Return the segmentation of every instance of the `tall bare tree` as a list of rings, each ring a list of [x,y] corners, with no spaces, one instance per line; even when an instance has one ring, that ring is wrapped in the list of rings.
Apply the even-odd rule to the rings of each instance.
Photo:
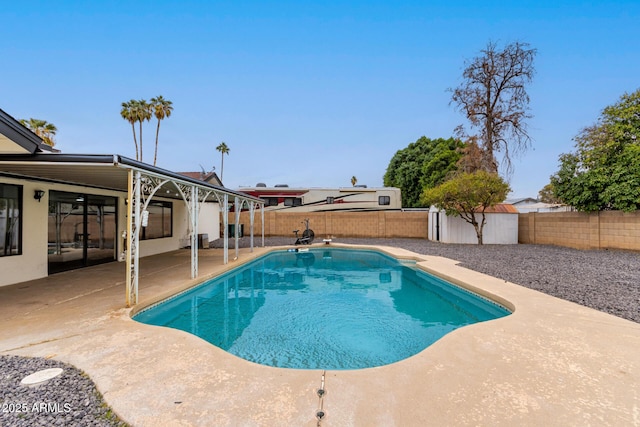
[[[533,63],[537,49],[531,49],[527,43],[516,42],[506,45],[501,51],[494,42],[489,42],[480,55],[467,62],[463,74],[463,81],[459,87],[449,90],[452,94],[452,102],[457,109],[463,112],[469,121],[472,132],[467,133],[462,125],[455,130],[465,139],[474,136],[481,151],[481,168],[490,172],[498,172],[498,163],[495,153],[502,152],[507,174],[512,172],[511,156],[527,149],[532,141],[528,133],[526,120],[532,117],[529,113],[529,96],[526,90],[526,85],[531,82],[535,71]]]

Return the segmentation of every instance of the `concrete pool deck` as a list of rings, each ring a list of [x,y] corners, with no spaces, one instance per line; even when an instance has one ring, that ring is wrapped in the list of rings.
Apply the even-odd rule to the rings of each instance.
[[[422,261],[421,266],[457,282],[471,284],[476,291],[493,296],[516,309],[511,316],[458,329],[415,356],[390,366],[353,371],[326,371],[322,426],[495,425],[640,425],[640,324],[635,323],[456,266],[456,261],[415,254],[401,249],[384,247],[385,252]],[[316,426],[322,371],[271,368],[247,362],[185,332],[140,324],[130,319],[130,309],[124,308],[124,263],[112,263],[64,273],[0,289],[0,354],[49,357],[73,364],[90,375],[107,402],[123,420],[135,426],[201,426],[247,425]],[[178,251],[141,259],[140,307],[195,284],[189,278],[189,251]],[[241,248],[238,261],[222,266],[222,250],[211,249],[200,252],[199,282],[273,249],[257,247],[253,253]]]

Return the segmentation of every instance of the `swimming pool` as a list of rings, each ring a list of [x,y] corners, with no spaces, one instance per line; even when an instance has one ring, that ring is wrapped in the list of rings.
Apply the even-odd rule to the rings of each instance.
[[[143,323],[180,329],[200,337],[230,353],[250,361],[269,366],[304,369],[356,369],[386,365],[417,354],[446,334],[462,326],[506,316],[511,313],[505,308],[416,268],[415,263],[398,260],[376,251],[331,248],[313,249],[304,252],[274,251],[137,314],[134,319]]]

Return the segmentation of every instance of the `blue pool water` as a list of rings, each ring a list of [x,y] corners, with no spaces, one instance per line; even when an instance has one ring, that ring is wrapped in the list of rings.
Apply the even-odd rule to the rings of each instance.
[[[180,329],[196,335],[237,356],[261,364],[277,367],[307,369],[355,369],[385,365],[415,355],[454,329],[470,324],[506,316],[510,313],[505,308],[379,252],[332,248],[327,250],[312,249],[307,252],[273,252],[137,314],[134,319],[143,323]]]

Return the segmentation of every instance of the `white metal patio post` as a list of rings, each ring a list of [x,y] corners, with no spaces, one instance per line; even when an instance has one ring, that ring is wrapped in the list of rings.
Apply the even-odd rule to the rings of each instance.
[[[228,194],[225,193],[223,197],[223,226],[224,244],[224,248],[223,263],[226,264],[228,263]]]
[[[250,252],[253,252],[254,246],[254,222],[255,208],[258,204],[252,201],[250,202],[249,202],[250,224]]]
[[[131,307],[132,275],[133,264],[132,261],[132,243],[133,219],[132,215],[133,211],[133,191],[134,185],[133,170],[128,170],[128,187],[126,203],[126,230],[125,234],[126,254],[126,292],[125,299],[127,307]]]
[[[235,237],[235,259],[237,259],[239,255],[239,221],[241,205],[239,203],[239,198],[236,196],[234,199],[235,227],[234,225]]]
[[[141,205],[140,201],[141,197],[141,173],[137,170],[134,177],[134,171],[130,169],[129,173],[127,215],[127,258],[126,266],[127,270],[126,297],[126,306],[130,307],[137,304],[138,298],[139,266],[139,233],[141,221]]]
[[[198,215],[197,202],[198,204],[197,190],[196,186],[191,186],[191,193],[189,202],[190,206],[191,237],[191,279],[197,278],[198,274],[198,243],[197,239],[198,225]]]

